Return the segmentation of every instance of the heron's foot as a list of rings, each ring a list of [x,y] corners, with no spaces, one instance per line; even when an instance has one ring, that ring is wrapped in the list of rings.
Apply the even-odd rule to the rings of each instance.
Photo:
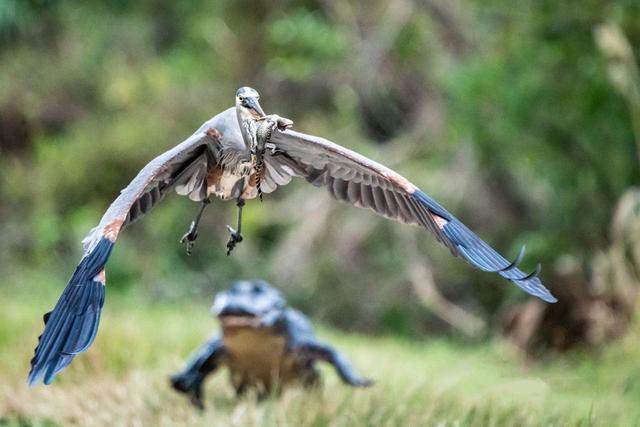
[[[259,120],[267,120],[274,124],[278,129],[283,130],[293,127],[294,122],[291,120],[287,118],[282,117],[276,114],[270,114]]]
[[[187,233],[183,235],[180,240],[180,244],[181,243],[186,245],[186,251],[189,256],[192,254],[193,247],[198,236],[196,223],[193,220]]]
[[[227,228],[230,234],[230,237],[226,245],[227,249],[227,256],[229,256],[238,243],[242,242],[243,238],[242,234],[237,231],[233,228],[227,224]]]

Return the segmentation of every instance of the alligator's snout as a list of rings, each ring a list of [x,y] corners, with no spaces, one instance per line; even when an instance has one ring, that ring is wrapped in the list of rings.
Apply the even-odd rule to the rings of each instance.
[[[236,316],[249,317],[256,317],[256,313],[247,309],[241,305],[237,304],[228,304],[222,308],[218,314],[218,317]]]
[[[222,327],[225,329],[232,328],[255,328],[260,326],[261,320],[257,314],[246,307],[242,305],[230,303],[224,306],[218,313],[218,318]]]
[[[271,327],[283,315],[286,304],[280,292],[265,282],[257,281],[238,281],[228,290],[217,294],[211,311],[218,318],[223,329],[234,328],[256,328]]]

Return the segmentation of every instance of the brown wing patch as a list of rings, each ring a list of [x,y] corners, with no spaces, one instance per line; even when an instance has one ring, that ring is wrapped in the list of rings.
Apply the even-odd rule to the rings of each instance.
[[[215,139],[219,139],[222,137],[222,133],[218,130],[215,128],[208,128],[205,134]]]
[[[408,180],[402,176],[398,174],[394,173],[384,173],[384,171],[380,172],[387,177],[390,181],[399,186],[403,189],[410,194],[413,194],[417,188]]]
[[[219,183],[221,178],[223,174],[223,170],[219,165],[215,165],[213,168],[209,169],[207,177],[207,186],[210,187]]]
[[[118,234],[124,223],[127,218],[127,214],[123,214],[110,223],[104,227],[103,236],[112,242],[116,241]]]
[[[442,230],[448,223],[449,221],[435,214],[431,214],[433,213],[430,214],[433,219],[433,220],[438,227],[438,228]]]

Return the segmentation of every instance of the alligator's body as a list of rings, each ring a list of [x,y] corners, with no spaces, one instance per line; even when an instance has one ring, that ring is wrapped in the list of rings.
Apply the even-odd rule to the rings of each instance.
[[[281,293],[264,281],[237,282],[228,290],[217,294],[211,311],[218,317],[221,327],[221,334],[204,343],[189,361],[184,371],[171,377],[171,382],[174,388],[189,395],[195,405],[202,407],[202,386],[206,376],[219,367],[226,366],[230,373],[231,382],[237,393],[241,394],[249,388],[255,388],[260,395],[280,390],[284,386],[294,383],[309,387],[319,383],[319,374],[315,366],[316,360],[323,360],[333,365],[341,379],[347,384],[358,387],[371,385],[371,381],[356,375],[345,359],[330,346],[317,339],[307,318],[297,310],[288,307]]]

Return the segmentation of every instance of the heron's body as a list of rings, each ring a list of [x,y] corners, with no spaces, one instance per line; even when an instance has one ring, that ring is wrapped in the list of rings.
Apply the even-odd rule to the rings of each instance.
[[[205,132],[210,129],[215,129],[219,134],[218,139],[213,145],[216,161],[207,165],[206,182],[206,197],[214,196],[224,200],[234,200],[240,198],[247,200],[255,198],[257,194],[255,183],[255,168],[250,149],[245,145],[244,136],[240,126],[241,115],[236,112],[236,108],[230,108],[207,121],[202,128]],[[178,193],[189,191],[189,186],[178,189]],[[255,128],[255,125],[247,124],[250,128]],[[195,201],[200,201],[199,197],[195,197]]]
[[[228,226],[231,237],[227,244],[228,254],[241,240],[241,213],[244,202],[287,184],[295,177],[303,178],[313,185],[325,187],[334,198],[371,211],[396,221],[426,228],[455,255],[463,258],[478,269],[500,275],[530,294],[549,302],[557,301],[538,279],[539,268],[528,275],[518,268],[524,249],[511,263],[468,228],[452,214],[403,176],[355,152],[325,139],[290,130],[293,122],[275,115],[266,115],[258,103],[258,94],[254,89],[243,87],[236,94],[236,106],[220,113],[203,124],[192,136],[147,164],[109,207],[98,224],[83,241],[85,253],[54,309],[45,316],[45,330],[38,341],[28,382],[50,382],[59,371],[69,364],[75,355],[86,350],[94,340],[104,299],[105,274],[104,268],[117,238],[124,228],[144,215],[155,206],[172,190],[202,204],[200,212],[183,239],[190,247],[197,236],[197,226],[205,206],[212,196],[225,200],[235,200],[239,209],[237,230]]]
[[[242,198],[246,200],[255,198],[257,193],[255,186],[255,169],[249,164],[245,171],[239,170],[221,170],[217,168],[212,169],[208,175],[208,194],[211,194],[223,200]]]
[[[358,376],[343,356],[329,345],[318,340],[308,319],[300,312],[287,306],[281,293],[264,281],[237,282],[229,289],[217,295],[212,310],[219,320],[222,332],[203,344],[194,354],[183,371],[171,377],[171,383],[176,390],[186,393],[197,406],[202,407],[203,383],[207,377],[221,367],[226,367],[229,371],[231,383],[239,395],[249,389],[254,389],[261,395],[280,391],[284,387],[295,384],[311,387],[318,384],[320,375],[316,368],[316,362],[323,361],[332,365],[344,383],[356,387],[363,387],[371,384],[370,380]]]

